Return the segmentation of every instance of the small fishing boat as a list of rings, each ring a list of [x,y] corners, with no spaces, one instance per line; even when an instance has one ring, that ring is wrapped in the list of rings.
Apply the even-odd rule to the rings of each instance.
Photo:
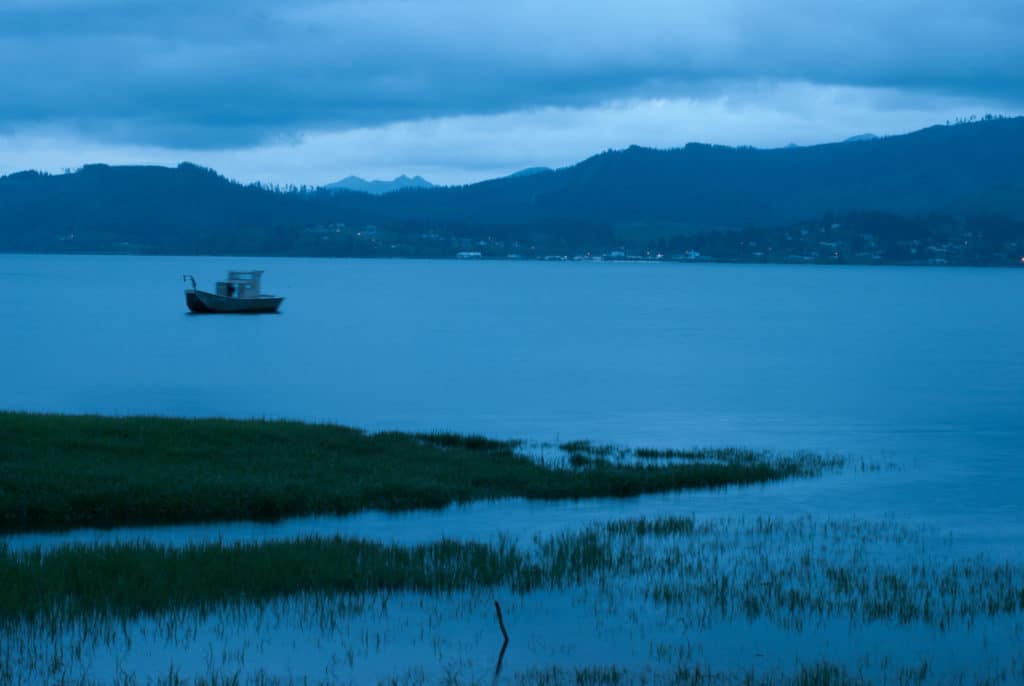
[[[183,277],[186,283],[191,282],[191,288],[185,289],[187,307],[194,313],[272,313],[277,311],[284,298],[271,295],[265,295],[260,292],[260,282],[263,271],[229,271],[226,280],[216,282],[216,293],[198,290],[194,277],[188,274]]]

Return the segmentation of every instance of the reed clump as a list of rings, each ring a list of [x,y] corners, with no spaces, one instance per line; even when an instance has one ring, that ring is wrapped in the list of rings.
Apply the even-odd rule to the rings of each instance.
[[[441,507],[453,503],[509,497],[544,499],[629,496],[654,492],[755,483],[817,474],[836,463],[813,454],[783,455],[745,451],[712,451],[709,459],[646,465],[586,457],[569,469],[548,465],[517,452],[518,442],[452,434],[369,433],[341,426],[283,421],[76,416],[0,412],[0,532],[249,519],[271,520],[290,516],[349,513],[366,509],[398,510]]]
[[[82,616],[95,615],[134,616],[184,608],[203,611],[216,606],[240,602],[257,603],[300,593],[357,593],[403,591],[438,593],[515,581],[528,588],[537,583],[538,570],[513,545],[445,542],[408,547],[337,538],[234,546],[214,544],[171,550],[149,544],[63,548],[45,554],[36,552],[13,554],[0,547],[0,576],[5,582],[0,590],[0,618],[31,618],[51,615]]]

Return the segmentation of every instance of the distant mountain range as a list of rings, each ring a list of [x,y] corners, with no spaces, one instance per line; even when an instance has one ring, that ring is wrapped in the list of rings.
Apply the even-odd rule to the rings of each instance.
[[[907,217],[940,214],[950,217],[995,216],[1024,221],[1024,118],[988,118],[972,123],[932,127],[909,134],[821,145],[766,150],[692,143],[669,151],[634,147],[598,154],[568,168],[528,170],[499,179],[455,187],[411,187],[377,196],[340,187],[306,192],[236,184],[209,170],[185,163],[175,168],[90,165],[72,173],[53,175],[25,171],[0,178],[0,250],[303,254],[379,254],[386,246],[423,245],[423,254],[446,254],[453,244],[469,248],[487,240],[512,252],[531,250],[599,250],[615,245],[645,246],[656,240],[723,230],[768,229],[813,220],[831,212],[869,211]]]
[[[356,176],[349,176],[339,181],[327,184],[323,188],[335,190],[339,189],[352,191],[363,192],[375,195],[381,195],[407,188],[432,188],[436,186],[418,175],[411,178],[403,174],[390,181],[376,180],[369,181]]]
[[[607,227],[623,240],[639,236],[668,235],[713,229],[778,226],[806,220],[828,211],[870,210],[902,214],[1000,214],[1017,219],[1024,218],[1024,117],[989,119],[974,123],[932,127],[909,134],[844,143],[767,150],[691,143],[679,149],[661,150],[637,147],[603,153],[551,173],[509,177],[460,187],[440,188],[427,192],[387,196],[380,208],[381,215],[397,220],[474,225],[546,225],[568,223]]]

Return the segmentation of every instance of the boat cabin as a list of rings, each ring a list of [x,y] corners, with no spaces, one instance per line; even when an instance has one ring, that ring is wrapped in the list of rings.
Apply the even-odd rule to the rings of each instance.
[[[228,271],[227,280],[216,282],[216,294],[225,297],[244,299],[260,297],[260,281],[263,271]]]

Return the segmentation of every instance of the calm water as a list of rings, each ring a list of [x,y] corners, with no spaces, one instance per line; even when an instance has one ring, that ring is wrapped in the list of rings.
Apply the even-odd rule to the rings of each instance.
[[[387,678],[421,672],[425,677],[396,683],[523,684],[516,674],[531,671],[610,665],[649,677],[641,683],[679,683],[668,678],[680,666],[697,667],[721,676],[711,683],[747,683],[742,677],[793,673],[802,664],[837,662],[874,684],[1018,684],[1024,676],[1021,612],[989,612],[993,579],[976,567],[970,571],[938,565],[925,574],[929,589],[913,584],[895,602],[904,607],[930,607],[935,615],[908,614],[906,621],[873,618],[861,610],[878,597],[874,592],[835,592],[826,570],[845,569],[852,580],[894,570],[904,578],[924,560],[930,568],[947,546],[928,542],[902,526],[823,526],[806,519],[768,529],[735,522],[715,525],[693,538],[689,534],[602,539],[605,546],[628,546],[629,571],[606,571],[564,587],[545,587],[522,593],[505,586],[453,593],[299,594],[269,601],[163,613],[124,620],[89,617],[58,623],[0,623],[0,641],[16,683],[78,683],[84,678],[116,683],[112,675],[132,674],[142,683],[155,683],[173,668],[185,677],[241,674],[241,684],[260,670],[299,683],[394,683]],[[501,641],[492,606],[496,597],[502,604],[511,638],[500,679],[494,675]],[[796,597],[759,590],[768,581],[800,588]],[[1008,572],[1003,588],[1014,588],[1024,573],[1023,566]],[[723,574],[733,581],[719,593],[712,590]],[[928,680],[905,679],[906,673],[919,673],[924,664]],[[525,683],[590,683],[573,678]],[[894,554],[912,559],[890,566]],[[675,593],[668,597],[651,592],[660,587]],[[937,594],[938,578],[950,590]]]
[[[668,511],[897,517],[930,523],[973,546],[1002,553],[1024,547],[1024,414],[1020,408],[1024,387],[1024,272],[1000,270],[493,262],[0,255],[0,408],[37,411],[293,418],[339,422],[371,429],[449,429],[548,441],[581,438],[637,445],[743,444],[758,447],[836,451],[895,468],[767,487],[587,503],[531,504],[518,501],[390,520],[380,526],[391,535],[415,539],[417,527],[435,532],[523,530],[612,516]],[[287,296],[280,315],[247,317],[186,315],[181,274],[192,273],[207,288],[229,268],[264,268],[266,290]],[[398,521],[414,533],[394,533]]]
[[[0,408],[37,411],[292,418],[339,422],[371,429],[449,429],[544,442],[581,438],[639,446],[742,445],[845,453],[855,467],[821,478],[715,491],[548,503],[507,500],[401,514],[366,512],[354,516],[28,535],[2,539],[14,548],[145,539],[168,545],[215,540],[233,542],[338,534],[411,543],[446,537],[485,540],[504,534],[521,540],[619,517],[693,514],[731,530],[764,513],[797,522],[885,520],[877,535],[754,541],[771,560],[861,560],[863,574],[924,559],[932,565],[982,552],[998,561],[1024,562],[1024,415],[1020,409],[1024,387],[1024,272],[987,270],[268,259],[0,256]],[[725,675],[739,665],[758,674],[786,673],[817,660],[835,661],[880,683],[896,683],[925,665],[935,683],[970,683],[997,673],[1009,684],[1024,677],[1021,615],[981,616],[940,627],[927,623],[867,622],[842,612],[798,615],[797,624],[711,611],[695,591],[693,608],[654,604],[646,588],[658,578],[641,575],[516,596],[509,588],[445,595],[301,596],[201,613],[167,613],[130,622],[69,622],[59,628],[15,622],[0,629],[12,683],[38,683],[44,669],[106,682],[125,672],[156,680],[172,666],[187,677],[222,674],[293,676],[365,683],[396,673],[438,682],[449,672],[509,684],[524,670],[616,664],[648,675],[698,663]],[[191,316],[185,312],[181,273],[193,273],[207,288],[229,268],[265,268],[267,289],[287,296],[281,315],[248,317]],[[731,543],[708,560],[735,574],[768,569],[758,555]],[[501,679],[492,676],[498,646],[492,600],[500,595],[513,638]],[[921,537],[885,539],[893,522],[911,524]],[[707,539],[698,540],[693,556],[705,554]]]

